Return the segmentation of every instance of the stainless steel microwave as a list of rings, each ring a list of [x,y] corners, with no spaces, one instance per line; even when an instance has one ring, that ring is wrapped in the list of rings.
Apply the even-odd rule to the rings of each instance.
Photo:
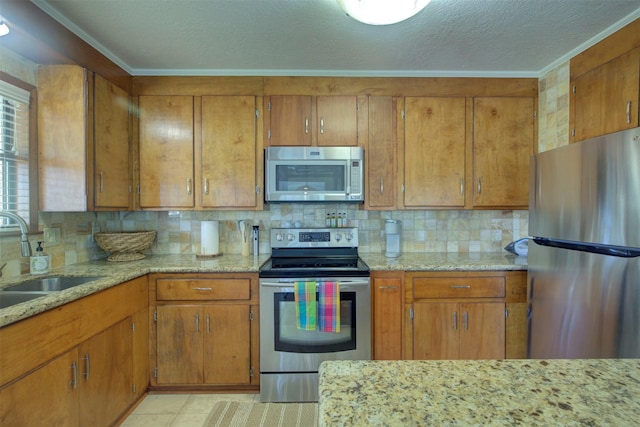
[[[360,147],[267,147],[265,151],[265,202],[351,202],[360,203],[364,201],[364,150]]]

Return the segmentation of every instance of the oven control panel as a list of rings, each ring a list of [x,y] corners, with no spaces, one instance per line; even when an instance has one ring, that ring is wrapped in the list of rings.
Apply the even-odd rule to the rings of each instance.
[[[306,228],[302,229],[292,228],[271,228],[271,248],[313,248],[358,247],[358,228],[344,227],[346,228]]]

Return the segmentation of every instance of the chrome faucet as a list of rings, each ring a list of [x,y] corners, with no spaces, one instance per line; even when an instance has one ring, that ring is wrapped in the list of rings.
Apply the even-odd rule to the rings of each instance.
[[[32,253],[30,245],[27,234],[28,234],[28,227],[24,219],[17,215],[11,212],[5,211],[0,211],[0,217],[6,217],[12,219],[17,222],[20,228],[21,232],[21,252],[23,257],[31,257]]]

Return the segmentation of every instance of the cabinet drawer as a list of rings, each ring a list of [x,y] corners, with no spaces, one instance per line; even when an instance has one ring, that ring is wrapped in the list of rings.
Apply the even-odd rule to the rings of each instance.
[[[489,297],[498,298],[505,297],[505,281],[504,277],[444,277],[440,278],[434,277],[428,278],[415,278],[413,281],[414,299],[435,298],[459,298],[482,297]]]
[[[191,279],[187,280],[181,279],[158,279],[156,282],[156,296],[158,300],[246,300],[250,299],[250,279]]]

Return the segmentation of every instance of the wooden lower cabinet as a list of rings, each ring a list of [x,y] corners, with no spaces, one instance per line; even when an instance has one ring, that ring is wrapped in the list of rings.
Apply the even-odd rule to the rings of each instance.
[[[0,426],[34,426],[39,425],[62,426],[79,426],[79,407],[78,396],[79,392],[72,384],[77,374],[77,348],[55,358],[23,378],[0,390]]]
[[[406,316],[404,331],[404,353],[406,359],[497,359],[526,357],[526,271],[493,271],[485,272],[467,271],[463,272],[409,272],[405,274],[404,300]]]
[[[480,302],[472,303],[459,303],[415,302],[414,307],[414,334],[413,359],[501,359],[505,357],[505,316],[504,303],[499,302],[485,303]]]
[[[158,389],[256,389],[259,384],[259,328],[257,308],[258,298],[258,279],[256,274],[158,274],[151,277],[150,303],[154,312],[151,332],[150,367],[152,371],[151,387]]]
[[[157,352],[158,384],[240,384],[247,385],[251,383],[250,344],[250,307],[246,304],[204,306],[196,305],[166,305],[157,307]]]
[[[45,425],[58,426],[113,426],[145,392],[148,384],[147,353],[143,358],[134,352],[147,349],[144,343],[148,341],[148,323],[142,321],[136,330],[136,321],[147,316],[148,292],[147,277],[144,276],[7,326],[0,329],[2,348],[0,352],[0,426],[17,426]]]
[[[403,271],[393,272],[371,272],[371,285],[373,292],[373,314],[372,318],[373,324],[373,360],[402,360],[402,354],[403,290]]]

